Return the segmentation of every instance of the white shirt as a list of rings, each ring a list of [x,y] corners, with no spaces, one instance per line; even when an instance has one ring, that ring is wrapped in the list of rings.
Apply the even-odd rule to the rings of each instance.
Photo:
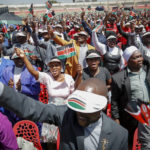
[[[23,68],[24,67],[20,68],[19,68],[15,66],[14,71],[14,84],[16,89],[16,85],[19,80],[20,79]]]
[[[86,58],[86,52],[88,51],[88,47],[87,44],[83,44],[85,45],[80,45],[79,59],[79,63],[82,67],[83,68],[87,67],[86,60],[85,56]]]
[[[51,74],[52,73],[49,73],[39,72],[39,76],[38,81],[46,86],[48,91],[49,101],[50,99],[50,97],[58,97],[67,98],[74,90],[74,82],[73,78],[69,75],[68,74],[64,74],[65,78],[66,79],[62,82],[59,82],[55,80]]]

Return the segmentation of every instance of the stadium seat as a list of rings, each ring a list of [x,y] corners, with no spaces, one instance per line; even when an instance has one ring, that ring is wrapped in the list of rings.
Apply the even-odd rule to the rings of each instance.
[[[108,115],[111,119],[111,103],[108,103],[107,108],[107,117]]]
[[[41,101],[43,103],[48,104],[48,93],[46,88],[45,85],[41,84],[40,83],[40,88],[41,90],[39,96],[39,101]]]
[[[40,143],[39,131],[37,126],[34,122],[27,120],[23,120],[18,122],[14,125],[13,129],[14,133],[15,133],[16,137],[21,137],[28,141],[32,142],[37,149],[38,150],[42,150],[42,147]]]
[[[57,141],[56,144],[56,150],[59,150],[60,140],[60,133],[58,129]]]
[[[133,144],[132,150],[141,150],[141,144],[139,143],[138,136],[138,127],[135,131],[134,135]]]

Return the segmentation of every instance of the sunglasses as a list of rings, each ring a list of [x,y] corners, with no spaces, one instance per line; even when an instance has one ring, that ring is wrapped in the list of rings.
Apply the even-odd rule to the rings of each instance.
[[[108,42],[115,43],[118,41],[115,39],[109,39]]]

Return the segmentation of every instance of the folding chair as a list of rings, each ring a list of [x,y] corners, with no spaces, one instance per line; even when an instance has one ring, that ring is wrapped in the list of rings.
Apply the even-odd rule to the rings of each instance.
[[[138,136],[138,128],[137,128],[134,133],[133,145],[132,150],[141,150],[141,144],[139,143]]]
[[[34,145],[38,150],[42,150],[42,147],[40,143],[39,131],[37,126],[34,122],[27,120],[23,120],[18,122],[14,125],[13,129],[14,133],[15,133],[16,137],[21,137],[28,141],[32,142]]]

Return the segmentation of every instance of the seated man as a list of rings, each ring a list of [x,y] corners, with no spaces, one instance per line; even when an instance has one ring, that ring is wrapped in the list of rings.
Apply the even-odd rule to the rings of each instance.
[[[127,130],[122,127],[106,116],[102,111],[106,107],[107,103],[107,88],[105,84],[100,80],[95,78],[91,78],[83,82],[78,86],[77,90],[70,95],[67,100],[67,105],[60,106],[56,106],[51,104],[48,105],[35,101],[31,98],[16,92],[12,89],[0,83],[0,105],[4,107],[17,113],[21,117],[35,121],[46,122],[51,124],[53,123],[59,127],[60,135],[60,150],[95,150],[99,149],[116,150],[128,150],[128,134]]]
[[[17,150],[19,149],[17,144],[16,137],[13,131],[12,126],[7,117],[5,116],[1,113],[0,114],[0,149],[3,150]]]

